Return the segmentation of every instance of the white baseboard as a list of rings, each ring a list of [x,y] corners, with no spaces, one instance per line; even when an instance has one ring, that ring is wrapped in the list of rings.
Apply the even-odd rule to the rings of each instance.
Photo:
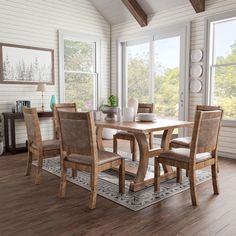
[[[236,160],[236,154],[224,152],[220,152],[219,150],[218,155],[219,157],[223,157],[227,158],[234,159]]]

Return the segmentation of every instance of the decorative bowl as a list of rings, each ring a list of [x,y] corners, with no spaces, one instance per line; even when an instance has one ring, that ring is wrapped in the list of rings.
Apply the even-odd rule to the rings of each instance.
[[[115,119],[115,115],[117,112],[117,107],[113,107],[106,105],[105,105],[101,107],[101,111],[105,114],[107,115],[105,119],[105,120],[110,121],[116,120]]]
[[[137,116],[137,120],[140,121],[152,121],[156,120],[156,114],[152,113],[138,113]]]

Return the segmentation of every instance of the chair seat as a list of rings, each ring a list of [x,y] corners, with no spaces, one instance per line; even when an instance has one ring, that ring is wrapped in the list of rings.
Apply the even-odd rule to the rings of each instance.
[[[98,151],[98,165],[100,165],[114,161],[121,159],[122,157],[115,153],[104,151]],[[92,164],[92,160],[91,156],[82,155],[76,154],[72,154],[67,157],[67,161],[74,162],[86,165],[90,165]]]
[[[54,140],[46,140],[42,141],[43,150],[45,151],[56,150],[60,149],[60,141],[56,139],[52,139]],[[39,147],[34,144],[32,144],[32,147],[36,149],[39,149],[37,148]]]
[[[184,162],[188,163],[190,159],[190,149],[186,148],[174,148],[170,150],[162,153],[159,156],[159,158],[163,158],[171,160]],[[200,153],[196,155],[196,163],[199,163],[207,160],[212,158],[212,155],[210,153],[206,152],[204,153]]]
[[[131,140],[129,139],[133,140],[135,138],[133,133],[131,133],[119,131],[120,132],[117,132],[114,136],[115,138],[120,139],[128,139]]]
[[[171,145],[176,145],[188,148],[190,148],[191,142],[191,137],[181,137],[179,138],[178,138],[171,140]]]

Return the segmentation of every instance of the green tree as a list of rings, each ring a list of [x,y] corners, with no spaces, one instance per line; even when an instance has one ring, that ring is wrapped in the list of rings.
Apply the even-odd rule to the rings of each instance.
[[[214,95],[214,102],[215,104],[220,105],[224,108],[224,117],[227,118],[236,118],[236,66],[234,65],[229,65],[225,66],[220,66],[215,68],[215,73],[214,80],[215,78]],[[223,57],[221,56],[216,58],[216,64],[218,65],[231,64],[236,64],[236,40],[235,43],[231,46],[231,50],[229,54],[227,56]]]

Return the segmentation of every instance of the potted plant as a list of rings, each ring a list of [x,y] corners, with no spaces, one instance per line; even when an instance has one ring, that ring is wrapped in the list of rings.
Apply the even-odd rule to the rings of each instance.
[[[117,112],[117,104],[118,106],[117,97],[114,95],[110,95],[108,99],[108,100],[107,104],[101,106],[100,109],[105,115],[106,113],[106,118],[104,118],[108,121],[114,121],[115,119],[115,115]],[[108,139],[106,140],[113,139],[113,135],[118,131],[113,129],[104,128],[103,131],[103,139]]]
[[[3,143],[3,116],[4,115],[0,114],[0,155],[2,155],[4,150]]]
[[[115,115],[117,112],[117,99],[115,95],[110,95],[108,99],[108,104],[102,105],[100,108],[101,111],[105,114],[106,114],[106,118],[105,118],[107,121],[111,121],[115,120]]]

